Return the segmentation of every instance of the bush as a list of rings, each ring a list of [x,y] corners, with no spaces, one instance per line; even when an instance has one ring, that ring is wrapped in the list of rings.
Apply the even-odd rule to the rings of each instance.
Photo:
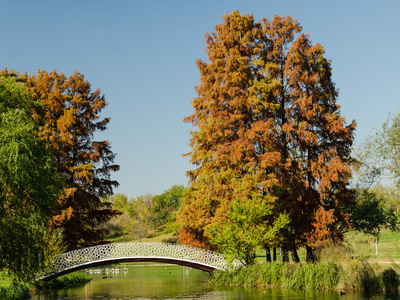
[[[38,281],[34,283],[34,286],[38,289],[59,289],[67,287],[76,287],[85,285],[85,284],[91,280],[90,278],[85,275],[81,273],[73,273],[75,274],[70,274],[58,277],[48,281]]]
[[[28,284],[22,282],[18,282],[14,281],[10,286],[6,287],[1,287],[0,290],[0,298],[6,300],[22,300],[29,299],[30,297],[30,288]]]
[[[176,243],[178,239],[179,238],[174,237],[170,237],[168,238],[162,239],[161,243],[162,242],[163,243]]]
[[[387,289],[397,289],[400,284],[399,276],[393,268],[391,268],[384,271],[383,271],[381,276],[382,282],[386,290]]]

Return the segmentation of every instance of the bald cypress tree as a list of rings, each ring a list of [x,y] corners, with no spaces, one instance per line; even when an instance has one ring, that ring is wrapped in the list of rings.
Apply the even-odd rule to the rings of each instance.
[[[111,173],[118,170],[120,166],[113,164],[115,155],[111,150],[110,141],[94,141],[95,132],[106,130],[110,118],[101,118],[100,113],[108,105],[99,88],[92,92],[90,83],[85,79],[83,74],[76,72],[68,77],[55,71],[49,72],[42,70],[37,73],[24,79],[34,100],[41,104],[36,109],[37,121],[40,125],[41,134],[49,140],[55,161],[64,183],[64,194],[59,198],[58,207],[52,219],[52,227],[63,228],[64,239],[70,250],[100,242],[105,236],[106,232],[101,225],[112,217],[116,215],[118,211],[113,210],[110,203],[103,203],[101,198],[112,194],[118,183],[110,178]]]
[[[274,220],[283,215],[289,216],[290,223],[279,230],[273,239],[264,239],[266,246],[281,246],[285,253],[292,252],[294,260],[298,260],[296,249],[300,244],[311,248],[329,239],[340,241],[342,237],[342,229],[349,226],[347,208],[353,205],[352,196],[347,187],[350,174],[349,161],[355,126],[354,122],[346,126],[336,103],[337,91],[331,77],[330,63],[324,56],[323,46],[312,43],[309,36],[301,33],[302,27],[290,17],[275,16],[271,21],[266,19],[256,22],[251,15],[241,16],[238,11],[224,16],[224,21],[215,27],[216,31],[206,36],[208,61],[196,61],[201,77],[197,90],[198,96],[192,102],[195,112],[184,120],[193,124],[197,128],[192,133],[190,158],[196,169],[188,172],[190,181],[187,197],[180,215],[182,227],[180,234],[182,242],[207,246],[214,237],[206,228],[229,221],[226,216],[233,199],[264,199],[272,212],[263,222],[268,226],[273,226]]]

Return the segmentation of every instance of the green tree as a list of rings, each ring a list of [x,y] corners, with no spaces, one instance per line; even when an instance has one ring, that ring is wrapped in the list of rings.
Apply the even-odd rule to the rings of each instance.
[[[139,196],[131,200],[129,215],[133,219],[132,226],[132,233],[140,242],[144,238],[152,236],[151,235],[152,228],[151,219],[152,200],[153,196],[148,193],[147,194]]]
[[[387,206],[387,201],[383,195],[373,190],[359,190],[359,197],[357,205],[353,207],[351,212],[352,220],[352,224],[355,229],[366,234],[372,235],[378,239],[379,237],[381,227],[386,227],[395,231],[397,218],[395,212]]]
[[[355,166],[358,173],[364,181],[371,177],[377,180],[384,178],[394,181],[398,185],[400,181],[400,112],[394,116],[390,114],[381,129],[376,130],[366,138],[363,144],[356,150],[354,155],[358,162]]]
[[[130,207],[130,202],[131,202],[128,198],[126,194],[124,194],[118,193],[118,194],[111,196],[107,197],[105,202],[110,202],[113,204],[113,208],[122,212],[126,212],[129,211]]]
[[[272,222],[269,221],[273,215],[272,206],[269,204],[268,197],[262,198],[256,193],[253,199],[243,198],[245,199],[238,198],[233,200],[229,206],[227,216],[227,221],[221,225],[209,225],[206,230],[213,238],[210,242],[219,246],[219,248],[229,259],[239,258],[244,265],[249,265],[255,262],[255,253],[257,246],[269,244],[277,244],[277,239],[279,239],[280,233],[289,223],[289,219],[287,215],[281,215]]]
[[[154,226],[155,230],[161,226],[165,228],[164,231],[167,232],[177,232],[179,226],[176,222],[176,217],[178,210],[181,206],[182,200],[181,200],[184,196],[184,187],[181,185],[174,185],[163,193],[152,198],[152,219]]]
[[[29,96],[23,84],[15,82],[15,78],[0,77],[0,230],[0,266],[7,269],[20,280],[28,281],[32,280],[48,259],[49,244],[47,224],[57,205],[57,198],[62,187],[61,182],[55,167],[53,157],[46,141],[40,134],[29,113],[34,104],[30,101]]]
[[[131,206],[131,200],[124,194],[118,193],[118,194],[111,196],[106,197],[103,201],[107,203],[112,203],[114,209],[118,211],[118,215],[117,215],[108,221],[105,226],[109,232],[109,236],[118,236],[122,234],[124,241],[127,234],[132,231],[133,221],[130,216]]]
[[[386,196],[382,191],[384,189],[380,188],[368,189],[359,189],[357,192],[357,203],[350,211],[352,227],[356,230],[375,237],[376,247],[376,255],[378,255],[378,245],[381,229],[386,228],[392,231],[398,230],[398,219],[397,212],[388,204],[388,200]]]
[[[366,137],[365,141],[354,151],[354,155],[355,159],[353,165],[355,172],[354,186],[357,191],[358,204],[355,211],[352,214],[352,221],[356,229],[372,235],[376,237],[376,242],[378,242],[381,228],[385,227],[396,231],[398,227],[398,218],[399,204],[398,191],[400,179],[400,113],[394,116],[390,114],[381,129],[376,130]],[[379,183],[385,181],[385,186]]]

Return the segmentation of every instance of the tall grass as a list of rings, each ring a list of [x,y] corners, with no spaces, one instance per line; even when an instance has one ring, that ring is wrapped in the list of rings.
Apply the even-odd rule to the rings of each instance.
[[[217,271],[210,279],[210,283],[220,285],[262,286],[279,287],[297,289],[320,289],[333,288],[339,284],[341,267],[333,263],[313,264],[295,264],[273,263],[266,263],[264,264],[258,264],[246,267],[234,272],[230,272]]]
[[[365,261],[354,261],[346,263],[322,262],[315,264],[301,263],[297,264],[279,263],[270,263],[258,264],[246,267],[233,272],[216,271],[210,279],[210,284],[221,285],[260,286],[277,287],[295,289],[328,289],[361,290],[397,289],[400,283],[399,276],[396,271],[392,268],[382,271],[375,269]]]

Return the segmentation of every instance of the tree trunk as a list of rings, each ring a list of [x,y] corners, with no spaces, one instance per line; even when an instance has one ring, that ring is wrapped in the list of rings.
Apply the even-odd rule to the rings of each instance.
[[[294,250],[291,250],[292,261],[296,263],[299,263],[300,261],[298,254],[296,249],[292,249]]]
[[[282,247],[282,262],[289,262],[289,253],[287,249],[283,249]]]
[[[277,258],[277,254],[276,247],[273,247],[273,261],[276,262]]]
[[[317,261],[316,256],[315,249],[312,248],[308,246],[306,248],[306,262],[310,262],[313,263]]]
[[[266,247],[265,251],[266,249],[266,260],[267,262],[271,262],[271,254],[270,247]]]

